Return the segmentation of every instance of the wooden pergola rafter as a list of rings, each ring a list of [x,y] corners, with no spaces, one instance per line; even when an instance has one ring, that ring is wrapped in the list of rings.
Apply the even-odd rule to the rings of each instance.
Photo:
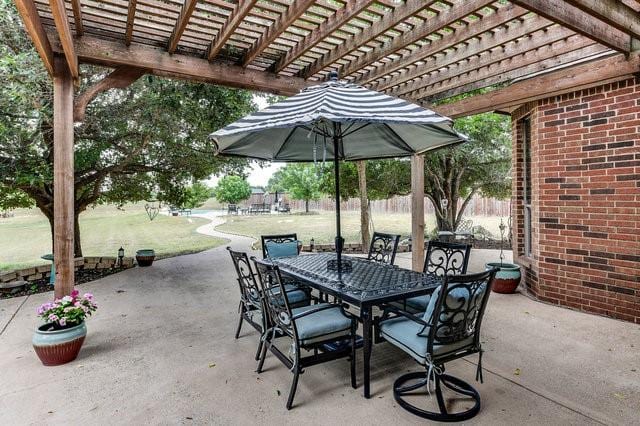
[[[639,49],[640,45],[640,1],[631,0],[389,0],[14,0],[28,33],[54,83],[54,129],[55,243],[58,296],[69,292],[73,285],[73,190],[73,122],[82,120],[84,109],[98,92],[125,87],[144,74],[198,81],[290,96],[307,86],[322,81],[331,70],[338,70],[344,79],[427,105],[482,88],[488,92],[433,107],[443,114],[456,117],[487,111],[508,111],[525,102],[623,79],[640,71]],[[83,63],[115,68],[113,72],[80,95],[75,96]],[[413,178],[414,214],[413,234],[418,241],[425,227],[420,207],[423,199],[420,176]],[[414,266],[419,269],[422,256],[420,245],[415,245]],[[423,169],[420,158],[414,159],[412,170],[417,174]]]

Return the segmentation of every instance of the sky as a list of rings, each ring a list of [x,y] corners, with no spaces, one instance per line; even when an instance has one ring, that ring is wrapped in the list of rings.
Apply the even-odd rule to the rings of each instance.
[[[279,169],[284,166],[284,163],[273,162],[275,163],[265,163],[264,168],[256,164],[252,164],[247,171],[248,171],[248,181],[251,186],[266,186],[270,177]],[[254,102],[257,104],[259,109],[265,108],[268,104],[265,97],[256,94],[253,97]],[[207,179],[206,184],[212,187],[216,185],[220,178],[221,177],[213,176],[208,181]]]

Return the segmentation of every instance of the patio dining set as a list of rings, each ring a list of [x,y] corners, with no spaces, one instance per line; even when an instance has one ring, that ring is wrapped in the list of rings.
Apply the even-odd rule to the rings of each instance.
[[[356,353],[360,348],[363,353],[362,377],[365,398],[370,398],[370,366],[373,344],[390,343],[405,352],[423,367],[418,371],[402,375],[396,379],[393,388],[394,397],[400,406],[417,416],[438,421],[460,421],[474,417],[480,411],[480,395],[470,384],[445,372],[445,363],[473,354],[479,354],[476,379],[482,382],[482,349],[479,337],[481,323],[496,270],[473,274],[466,273],[471,247],[467,243],[430,241],[427,247],[424,268],[422,273],[394,266],[400,236],[375,232],[366,257],[342,256],[348,267],[332,268],[336,260],[336,253],[301,254],[302,245],[295,234],[262,236],[262,259],[228,248],[235,267],[240,290],[239,321],[235,337],[239,337],[244,321],[253,326],[260,334],[255,355],[257,372],[261,373],[268,353],[272,354],[294,374],[286,406],[287,410],[292,407],[300,374],[308,367],[339,359],[349,360],[351,387],[358,388]],[[444,401],[443,386],[468,402],[462,410],[454,410]],[[434,389],[437,409],[424,408]],[[426,396],[420,404],[415,404],[416,396]]]

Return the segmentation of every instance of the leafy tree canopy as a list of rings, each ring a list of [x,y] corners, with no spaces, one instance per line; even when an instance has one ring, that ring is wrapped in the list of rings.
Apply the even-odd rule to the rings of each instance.
[[[305,202],[305,211],[309,213],[309,202],[313,200],[318,200],[322,195],[322,181],[326,168],[320,164],[304,163],[297,163],[293,164],[289,164],[277,171],[269,180],[268,187],[271,192],[275,192],[276,189],[287,191],[293,199],[302,200]]]
[[[179,204],[181,208],[192,209],[198,208],[204,204],[212,195],[212,189],[208,187],[208,186],[201,182],[195,182],[194,184],[184,189],[184,197]]]
[[[235,175],[230,175],[222,178],[218,183],[214,191],[214,196],[218,201],[233,204],[235,204],[250,197],[251,195],[251,188],[248,182],[243,177]]]
[[[99,95],[88,107],[84,122],[75,126],[75,172],[76,256],[82,255],[77,216],[89,206],[99,203],[118,203],[133,202],[154,198],[169,204],[179,205],[185,197],[185,190],[192,182],[205,179],[214,174],[241,173],[247,161],[216,156],[208,134],[256,109],[248,92],[205,84],[171,80],[145,75],[127,89],[111,90]],[[23,29],[12,2],[8,0],[0,0],[0,88],[0,188],[0,199],[19,190],[28,195],[53,224],[53,125],[51,81]],[[79,93],[106,75],[110,70],[83,66]]]

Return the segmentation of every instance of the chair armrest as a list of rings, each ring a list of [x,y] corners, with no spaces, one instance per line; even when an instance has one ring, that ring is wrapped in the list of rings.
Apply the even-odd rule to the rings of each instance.
[[[292,319],[295,320],[311,314],[314,313],[329,309],[332,309],[340,306],[337,305],[329,304],[328,305],[320,306],[292,316]]]
[[[382,322],[388,319],[388,313],[392,312],[393,313],[407,318],[419,324],[424,326],[428,326],[429,324],[421,318],[414,315],[408,312],[391,305],[385,305],[383,313],[378,322]]]

